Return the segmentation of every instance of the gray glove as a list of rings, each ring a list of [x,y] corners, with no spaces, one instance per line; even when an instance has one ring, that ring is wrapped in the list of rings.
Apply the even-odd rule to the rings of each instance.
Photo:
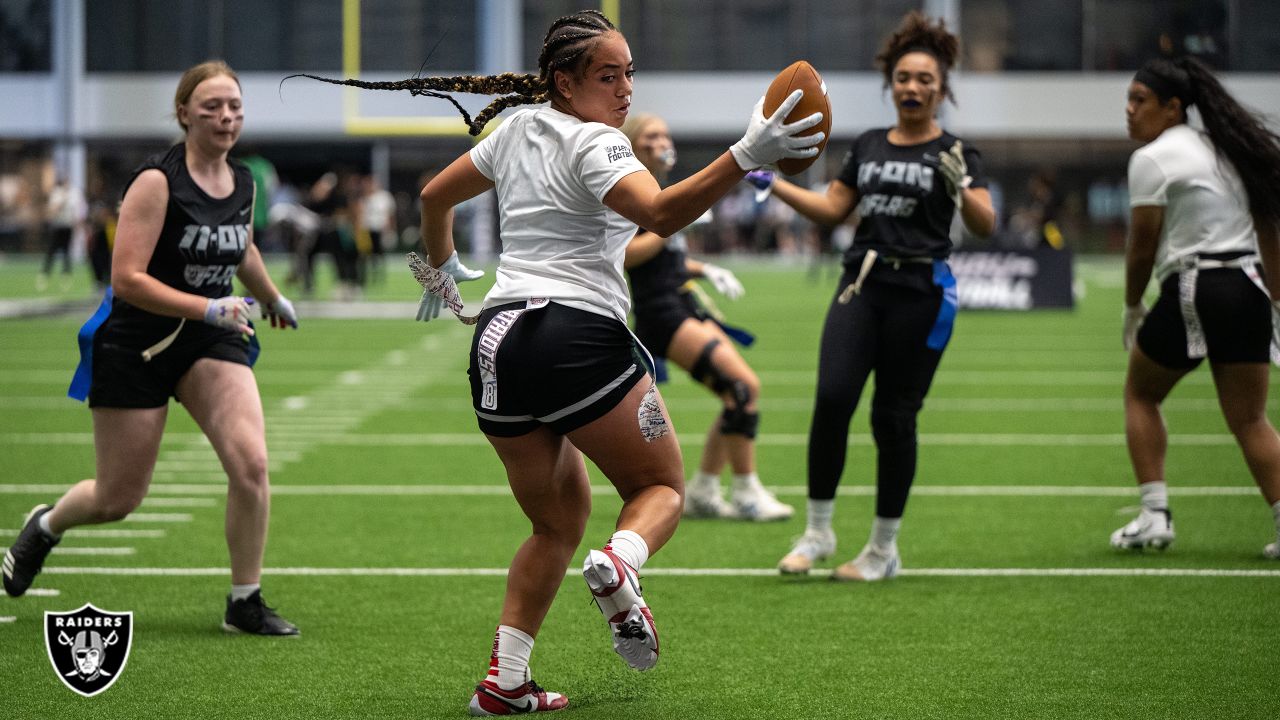
[[[962,142],[957,140],[949,150],[940,154],[939,167],[946,183],[948,193],[958,210],[963,204],[963,190],[971,185],[972,177],[967,174],[967,164],[963,156]]]

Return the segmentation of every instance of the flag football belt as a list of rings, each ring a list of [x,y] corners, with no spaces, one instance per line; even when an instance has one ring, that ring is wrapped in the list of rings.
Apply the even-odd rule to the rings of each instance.
[[[859,295],[863,284],[871,269],[877,261],[890,266],[895,270],[900,270],[903,265],[931,265],[935,262],[933,258],[916,256],[909,257],[881,256],[875,249],[869,249],[865,254],[858,273],[855,279],[841,294],[838,299],[841,304],[848,304],[854,295]]]
[[[1258,270],[1259,256],[1251,253],[1232,258],[1192,255],[1182,258],[1179,264],[1179,302],[1185,328],[1187,357],[1191,359],[1204,359],[1207,355],[1207,344],[1203,328],[1195,303],[1197,281],[1199,270],[1226,269],[1240,269],[1265,296],[1270,297]],[[1273,339],[1270,349],[1270,356],[1273,363],[1280,366],[1280,345]]]

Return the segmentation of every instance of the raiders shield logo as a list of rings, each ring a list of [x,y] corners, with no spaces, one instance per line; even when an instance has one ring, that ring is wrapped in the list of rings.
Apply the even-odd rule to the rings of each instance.
[[[119,613],[103,611],[87,603],[79,609],[69,612],[45,612],[44,632],[48,654],[56,674],[68,688],[86,697],[94,696],[108,689],[118,678],[126,664],[131,646],[132,632],[132,612]]]

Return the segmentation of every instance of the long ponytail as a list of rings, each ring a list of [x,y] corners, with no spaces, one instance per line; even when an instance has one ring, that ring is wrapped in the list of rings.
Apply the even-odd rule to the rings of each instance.
[[[355,79],[336,79],[307,74],[291,75],[283,79],[303,77],[323,82],[366,89],[406,91],[415,96],[425,96],[446,99],[458,110],[472,135],[479,135],[487,123],[499,113],[507,108],[524,104],[538,104],[548,100],[545,84],[537,75],[505,73],[500,75],[482,76],[418,77],[395,81],[366,81]],[[462,93],[492,95],[501,94],[473,118],[449,93]]]
[[[458,110],[473,136],[480,134],[487,123],[504,110],[514,106],[547,102],[555,94],[554,75],[555,71],[576,72],[586,65],[596,42],[605,34],[617,31],[614,25],[598,10],[585,10],[556,19],[552,24],[545,37],[538,61],[539,75],[510,73],[488,76],[419,77],[396,81],[364,81],[356,79],[335,79],[306,74],[291,75],[285,78],[304,77],[328,83],[367,89],[407,91],[412,95],[447,99]],[[500,95],[473,118],[449,93]]]
[[[1152,73],[1163,81],[1164,90],[1153,88],[1162,103],[1175,96],[1181,99],[1185,108],[1192,105],[1197,107],[1208,135],[1216,148],[1235,168],[1244,183],[1250,210],[1256,219],[1274,226],[1280,223],[1280,136],[1268,129],[1260,117],[1243,106],[1225,89],[1210,69],[1195,57],[1186,56],[1175,60],[1159,59],[1149,61],[1140,72]]]

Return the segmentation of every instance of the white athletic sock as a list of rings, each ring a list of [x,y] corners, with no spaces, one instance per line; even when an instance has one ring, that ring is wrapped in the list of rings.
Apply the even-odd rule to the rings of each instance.
[[[61,534],[55,533],[52,531],[49,523],[49,517],[52,512],[46,512],[37,519],[38,528],[49,538],[56,541],[61,537]]]
[[[1141,504],[1144,509],[1153,511],[1158,510],[1168,510],[1167,482],[1163,481],[1154,481],[1140,484],[1139,489]]]
[[[756,472],[750,472],[743,474],[733,473],[733,492],[736,494],[750,492],[762,487]]]
[[[696,488],[706,488],[719,490],[720,480],[719,474],[706,473],[700,470],[695,473],[691,484]]]
[[[824,533],[830,532],[832,528],[832,521],[834,509],[834,499],[828,500],[818,500],[810,498],[807,501],[807,513],[806,530]]]
[[[878,549],[888,550],[896,547],[896,541],[902,518],[885,518],[876,516],[873,522],[869,542]]]
[[[649,557],[649,550],[646,541],[636,532],[628,530],[619,530],[613,534],[607,546],[634,570],[638,572]]]
[[[242,585],[234,584],[231,585],[231,597],[233,601],[248,599],[254,592],[260,589],[260,583],[251,583]]]
[[[528,666],[534,642],[534,638],[519,629],[504,625],[498,625],[495,635],[488,678],[494,681],[502,690],[512,690],[526,683],[529,678]]]
[[[1273,511],[1278,541],[1280,541],[1280,501],[1278,501],[1271,506]]]

